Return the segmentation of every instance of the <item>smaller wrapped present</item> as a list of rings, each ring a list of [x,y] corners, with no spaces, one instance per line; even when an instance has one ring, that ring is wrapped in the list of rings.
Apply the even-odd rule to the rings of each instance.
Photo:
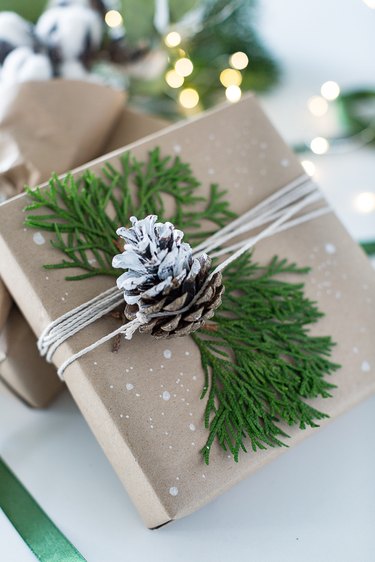
[[[0,103],[0,196],[4,199],[20,193],[26,184],[40,183],[48,179],[52,170],[59,174],[159,130],[167,124],[163,120],[125,108],[125,95],[106,86],[84,82],[63,80],[55,80],[50,82],[33,82],[3,88]],[[55,368],[41,359],[37,351],[35,337],[23,316],[16,308],[7,289],[0,279],[0,377],[6,385],[28,404],[34,407],[46,407],[64,385],[56,376]]]

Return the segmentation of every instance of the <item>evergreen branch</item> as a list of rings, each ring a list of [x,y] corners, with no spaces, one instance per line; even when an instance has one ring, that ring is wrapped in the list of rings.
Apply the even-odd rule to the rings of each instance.
[[[76,268],[86,270],[83,275],[78,274],[67,278],[73,280],[101,275],[118,276],[111,266],[112,258],[118,252],[116,234],[116,228],[129,224],[129,219],[133,214],[141,217],[150,214],[157,214],[160,221],[169,220],[186,232],[186,239],[189,240],[189,228],[195,231],[190,238],[197,243],[210,233],[203,230],[202,226],[207,224],[214,231],[236,215],[229,210],[229,203],[224,199],[225,192],[219,190],[217,185],[211,185],[209,200],[195,194],[201,183],[194,177],[190,165],[181,161],[179,157],[174,158],[161,156],[159,148],[154,148],[145,161],[139,160],[128,151],[120,158],[120,170],[107,163],[99,176],[88,170],[77,180],[70,174],[61,179],[53,175],[47,188],[26,189],[32,202],[25,209],[28,213],[25,222],[25,226],[56,233],[51,243],[67,257],[63,262],[45,265],[46,269]],[[172,204],[172,211],[168,213],[165,206],[167,198]]]
[[[209,463],[211,446],[216,438],[223,449],[230,452],[237,462],[241,450],[247,452],[247,439],[253,451],[268,447],[285,446],[284,439],[289,437],[279,424],[298,425],[301,429],[317,426],[317,422],[328,416],[313,407],[306,401],[320,396],[327,399],[335,386],[326,381],[324,377],[340,367],[328,360],[333,344],[330,337],[312,337],[306,328],[317,321],[322,315],[314,303],[303,295],[303,284],[281,281],[279,275],[307,273],[308,269],[275,258],[264,268],[251,261],[250,255],[245,255],[228,267],[224,274],[225,292],[222,305],[215,314],[215,329],[203,329],[192,336],[200,351],[205,380],[205,384],[201,398],[208,396],[205,411],[205,425],[209,432],[206,444],[202,451],[205,462]]]

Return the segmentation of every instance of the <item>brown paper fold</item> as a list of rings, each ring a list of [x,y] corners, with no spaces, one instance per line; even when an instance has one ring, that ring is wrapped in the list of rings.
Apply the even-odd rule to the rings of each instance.
[[[29,405],[36,408],[45,408],[62,388],[63,384],[57,376],[55,366],[42,360],[37,349],[35,337],[31,329],[17,308],[13,307],[5,327],[0,335],[0,378],[15,394]]]
[[[282,447],[242,455],[237,463],[214,442],[209,467],[205,466],[199,451],[206,441],[207,433],[203,426],[204,401],[200,400],[203,378],[199,352],[190,337],[161,341],[137,334],[131,342],[125,342],[117,354],[112,354],[107,344],[99,348],[72,364],[65,373],[66,383],[97,438],[148,526],[154,527],[192,512],[285,451]],[[335,417],[375,390],[375,350],[370,336],[375,330],[373,303],[375,284],[373,271],[366,257],[332,213],[261,242],[255,250],[255,258],[264,264],[276,253],[302,265],[312,265],[313,271],[306,279],[306,292],[327,315],[312,330],[317,335],[331,335],[337,343],[332,358],[343,366],[330,380],[338,385],[333,398],[313,400],[314,406]],[[252,96],[236,104],[215,109],[187,123],[179,123],[130,146],[136,157],[143,157],[157,145],[165,155],[177,154],[192,165],[193,171],[202,183],[201,193],[207,195],[211,181],[228,190],[233,210],[243,213],[266,197],[302,174],[301,166],[274,129]],[[32,231],[24,232],[22,210],[27,199],[23,196],[0,207],[0,250],[5,260],[0,272],[37,335],[49,322],[113,285],[112,279],[97,278],[82,282],[66,282],[62,271],[49,272],[47,279],[42,266],[60,259],[60,255],[49,245],[35,246]],[[54,360],[58,366],[73,353],[98,339],[118,326],[112,318],[104,318],[72,338],[55,353]],[[294,427],[286,429],[289,434],[288,445],[292,446],[309,435],[313,430],[302,431]],[[116,167],[121,150],[107,158]],[[98,159],[89,168],[99,171],[104,159]]]

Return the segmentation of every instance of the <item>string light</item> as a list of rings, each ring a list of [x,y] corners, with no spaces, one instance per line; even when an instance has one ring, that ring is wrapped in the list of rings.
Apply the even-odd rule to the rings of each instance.
[[[237,70],[227,68],[220,73],[220,81],[224,87],[229,88],[227,87],[234,86],[240,86],[240,85],[242,81],[242,77],[241,73]]]
[[[234,103],[238,102],[241,98],[242,94],[241,88],[239,86],[235,85],[231,85],[226,88],[225,93],[226,97],[229,102]]]
[[[332,101],[336,99],[339,95],[340,93],[340,88],[338,84],[336,82],[332,81],[326,81],[321,87],[321,93],[323,97],[327,100]]]
[[[371,9],[375,9],[375,0],[363,0],[363,1],[366,5],[367,6]]]
[[[123,18],[120,12],[116,10],[109,10],[105,15],[105,21],[108,26],[112,28],[120,27],[123,23]]]
[[[312,161],[308,160],[303,160],[301,163],[307,175],[311,176],[310,177],[314,176],[316,170],[316,166],[315,165]]]
[[[319,96],[313,96],[311,97],[310,97],[307,103],[309,111],[315,116],[319,116],[318,117],[322,116],[326,114],[328,110],[328,102],[323,97]]]
[[[165,74],[165,79],[168,85],[172,88],[178,88],[182,86],[184,82],[184,78],[178,74],[175,70],[170,70]]]
[[[310,145],[311,151],[318,155],[320,155],[325,154],[329,149],[329,142],[323,137],[316,137],[311,141]]]
[[[185,57],[184,58],[180,58],[175,64],[175,70],[180,76],[185,77],[189,76],[193,71],[193,64],[191,60]]]
[[[245,69],[248,65],[249,63],[249,59],[247,55],[243,52],[240,51],[233,53],[229,59],[229,63],[234,69],[241,70]]]
[[[355,208],[361,213],[367,214],[375,211],[375,193],[371,192],[362,192],[355,197],[354,204]]]
[[[179,97],[179,101],[182,106],[187,109],[192,109],[198,105],[199,101],[199,95],[197,91],[195,89],[191,88],[184,88],[180,93]]]
[[[181,42],[181,36],[178,32],[174,31],[168,33],[164,39],[165,44],[169,47],[174,48],[172,47],[177,47]]]

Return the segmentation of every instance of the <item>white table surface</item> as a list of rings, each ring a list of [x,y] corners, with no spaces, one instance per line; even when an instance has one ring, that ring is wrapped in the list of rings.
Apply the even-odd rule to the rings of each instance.
[[[144,526],[70,396],[65,391],[47,411],[32,411],[8,393],[0,393],[0,453],[55,522],[90,562],[134,562],[150,560],[163,562],[200,560],[223,562],[234,559],[260,562],[373,562],[375,558],[375,397],[366,401],[305,441],[197,513],[151,533]],[[306,109],[306,99],[318,91],[325,80],[336,80],[343,87],[375,84],[375,10],[370,10],[362,0],[284,0],[280,2],[263,0],[260,25],[267,42],[284,65],[283,84],[273,93],[264,97],[264,105],[277,127],[290,142],[326,133],[331,124],[329,119],[313,118]],[[375,213],[359,214],[353,206],[354,196],[363,191],[375,191],[375,151],[364,149],[344,156],[332,155],[315,158],[318,181],[352,235],[358,239],[375,237]],[[29,562],[36,560],[0,511],[0,560],[6,562]]]

